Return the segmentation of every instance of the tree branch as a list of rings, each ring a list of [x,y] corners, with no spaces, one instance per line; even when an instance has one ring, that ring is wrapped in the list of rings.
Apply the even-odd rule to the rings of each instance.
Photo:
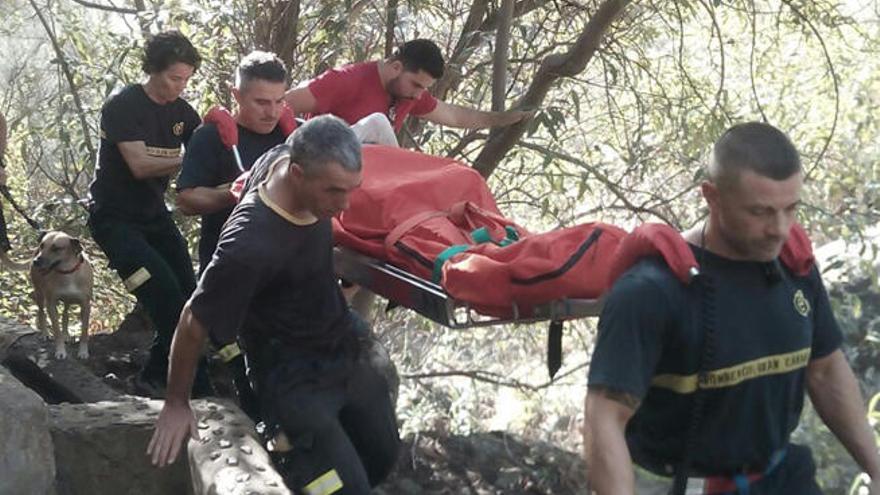
[[[644,206],[636,205],[630,201],[627,194],[620,189],[617,182],[606,175],[594,167],[579,159],[537,144],[522,141],[517,144],[522,147],[545,154],[553,158],[570,163],[582,168],[591,174],[619,199],[626,209],[635,213],[648,213],[660,219],[664,222],[670,225],[676,225],[676,222],[662,213]]]
[[[830,72],[834,91],[834,114],[831,128],[822,148],[817,156],[815,161],[805,175],[805,179],[809,179],[824,157],[830,145],[836,131],[840,112],[840,96],[839,79],[832,59],[824,39],[819,32],[814,22],[803,13],[789,0],[782,0],[782,2],[792,10],[810,29],[819,42],[822,49],[823,55]]]
[[[461,35],[452,53],[447,59],[447,70],[443,77],[435,83],[433,93],[437,98],[442,100],[459,85],[463,76],[461,68],[465,65],[473,52],[480,44],[482,40],[481,34],[490,32],[498,28],[499,16],[495,13],[488,13],[489,0],[474,0],[468,12],[468,17],[462,28]],[[521,0],[515,4],[513,18],[518,18],[546,4],[550,0]]]
[[[299,19],[301,7],[300,0],[289,0],[275,6],[271,14],[270,18],[265,21],[270,24],[269,45],[274,52],[278,54],[288,67],[292,69],[294,62],[294,54],[297,44]]]
[[[95,9],[127,15],[136,15],[138,12],[138,10],[129,8],[110,6],[98,4],[84,0],[72,0],[73,2],[86,7],[89,8]]]
[[[83,134],[83,141],[89,153],[89,163],[95,163],[96,152],[91,141],[90,132],[86,118],[86,114],[74,80],[72,72],[58,41],[47,21],[41,9],[39,9],[34,0],[28,0],[34,11],[38,17],[48,36],[58,59],[58,63],[67,82],[77,111],[79,121]]]
[[[496,44],[493,56],[492,91],[492,111],[503,111],[505,107],[507,84],[508,57],[510,41],[510,31],[514,4],[514,0],[502,0],[500,12],[498,28],[496,32]]]
[[[399,0],[388,0],[386,7],[386,19],[384,39],[384,47],[383,51],[385,59],[386,58],[390,57],[395,46],[395,42],[394,29],[397,23],[398,17],[398,10]]]
[[[558,383],[561,379],[576,373],[585,368],[589,365],[589,360],[577,365],[570,369],[562,373],[557,374],[555,378],[539,384],[532,384],[513,379],[508,379],[503,375],[483,370],[454,370],[432,371],[422,373],[404,374],[400,378],[409,379],[423,379],[457,377],[463,377],[500,386],[508,387],[531,391],[536,391],[547,388]]]
[[[583,71],[596,52],[604,35],[629,2],[629,0],[606,0],[591,18],[574,44],[566,53],[549,55],[543,61],[529,88],[516,106],[520,108],[536,108],[540,106],[553,84],[562,77],[571,77]],[[525,132],[528,123],[522,121],[504,129],[491,137],[475,161],[474,166],[484,177],[489,177],[505,154],[512,148]]]

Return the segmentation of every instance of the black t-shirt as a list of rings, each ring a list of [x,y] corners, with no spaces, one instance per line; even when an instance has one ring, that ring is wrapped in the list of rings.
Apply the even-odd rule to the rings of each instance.
[[[240,173],[232,151],[222,144],[216,125],[211,122],[200,127],[196,130],[187,146],[180,175],[177,181],[177,190],[197,187],[215,187],[232,182]],[[248,171],[258,158],[271,148],[284,142],[285,137],[278,126],[269,134],[259,134],[239,125],[238,130],[238,149],[243,167]],[[232,211],[232,207],[201,216],[201,230],[199,244],[200,271],[205,269],[216,247],[222,226]]]
[[[715,324],[708,378],[701,388],[706,397],[692,458],[694,468],[705,474],[725,474],[745,465],[764,466],[773,452],[785,446],[799,420],[805,392],[805,368],[810,360],[828,355],[839,347],[842,338],[819,274],[815,267],[807,277],[798,277],[779,264],[770,268],[781,270],[781,280],[773,281],[767,278],[768,263],[733,261],[693,247],[702,271],[714,280]],[[634,462],[664,474],[680,460],[690,423],[703,343],[701,300],[703,289],[700,283],[681,284],[660,259],[648,258],[630,269],[615,283],[606,300],[599,322],[599,333],[589,375],[589,384],[624,391],[643,400],[626,427],[626,437]]]
[[[134,222],[148,221],[169,213],[163,197],[169,182],[169,176],[136,180],[116,145],[121,142],[144,141],[149,155],[157,157],[180,157],[182,143],[186,144],[201,120],[193,108],[181,98],[164,105],[158,104],[149,98],[140,84],[127,86],[104,104],[101,114],[101,139],[94,179],[90,186],[90,209],[93,214],[105,215]]]
[[[241,202],[236,206],[222,230],[218,246],[191,299],[191,309],[195,317],[206,327],[213,343],[218,349],[235,342],[241,331],[246,342],[263,342],[278,341],[279,345],[295,352],[318,352],[329,353],[356,333],[348,308],[339,288],[332,264],[332,236],[330,220],[325,219],[306,225],[297,224],[291,216],[270,201],[261,186],[248,187]],[[265,178],[274,164],[289,161],[289,147],[281,145],[261,157],[254,166],[253,176]]]

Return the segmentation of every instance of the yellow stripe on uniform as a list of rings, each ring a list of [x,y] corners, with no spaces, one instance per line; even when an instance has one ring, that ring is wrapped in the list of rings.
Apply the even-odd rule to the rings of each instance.
[[[227,363],[236,357],[241,354],[241,349],[237,343],[233,343],[225,346],[218,351],[218,355],[224,363]]]
[[[180,156],[180,148],[167,148],[152,146],[146,146],[146,151],[147,155],[152,157],[171,158],[175,158]]]
[[[130,292],[132,292],[138,288],[146,282],[151,278],[151,274],[145,267],[141,267],[125,280],[124,283],[125,288]]]
[[[729,387],[734,386],[748,380],[766,376],[785,373],[806,367],[812,350],[808,347],[797,351],[768,356],[709,372],[704,380],[698,384],[698,374],[687,375],[663,374],[655,376],[651,381],[652,386],[668,389],[681,394],[694,393],[698,388],[711,389]]]
[[[303,492],[304,490],[305,495],[330,495],[340,490],[343,486],[342,480],[339,477],[335,469],[331,469],[304,487]]]
[[[274,174],[275,170],[280,163],[290,163],[290,157],[286,155],[279,157],[269,165],[269,171],[264,180],[258,184],[258,193],[260,198],[263,203],[277,214],[292,224],[299,226],[304,226],[313,224],[317,219],[311,214],[302,216],[294,215],[288,212],[275,202],[271,200],[265,190],[265,186],[269,178]]]

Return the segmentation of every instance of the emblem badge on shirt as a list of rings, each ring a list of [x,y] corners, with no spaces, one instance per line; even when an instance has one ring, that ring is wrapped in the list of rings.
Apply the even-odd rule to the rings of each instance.
[[[185,124],[182,121],[177,123],[173,125],[172,131],[175,136],[181,136],[183,133]]]
[[[807,317],[810,311],[810,305],[802,290],[798,289],[795,293],[793,298],[793,302],[795,310],[802,316]]]

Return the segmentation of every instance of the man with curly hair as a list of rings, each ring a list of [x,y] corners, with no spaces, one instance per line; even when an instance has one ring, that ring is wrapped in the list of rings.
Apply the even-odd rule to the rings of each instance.
[[[89,227],[94,239],[108,257],[111,267],[116,270],[126,287],[145,308],[155,327],[155,335],[147,361],[135,381],[137,392],[150,396],[164,395],[170,346],[177,320],[184,303],[195,287],[195,278],[186,243],[172,219],[165,202],[165,194],[171,177],[179,171],[182,161],[181,145],[187,145],[200,120],[199,114],[180,96],[201,61],[201,57],[187,38],[177,31],[167,31],[147,39],[141,66],[148,77],[146,83],[129,85],[110,98],[101,109],[100,145],[94,179],[90,185]],[[196,394],[208,394],[211,389],[203,360],[196,381]]]

